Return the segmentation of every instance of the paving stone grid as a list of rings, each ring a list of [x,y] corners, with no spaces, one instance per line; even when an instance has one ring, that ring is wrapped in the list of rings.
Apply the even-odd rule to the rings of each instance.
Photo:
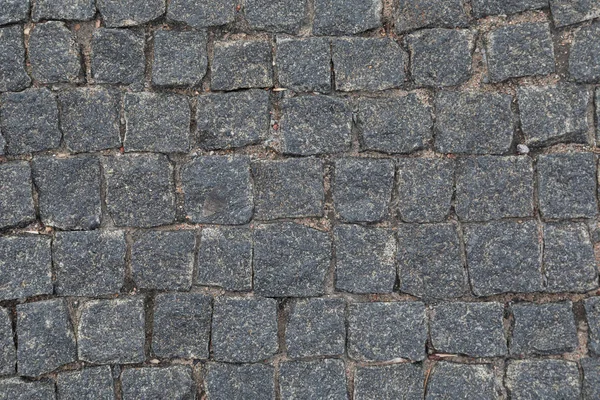
[[[564,399],[600,399],[600,292],[597,255],[600,250],[598,159],[600,136],[600,2],[591,0],[0,0],[0,399]]]

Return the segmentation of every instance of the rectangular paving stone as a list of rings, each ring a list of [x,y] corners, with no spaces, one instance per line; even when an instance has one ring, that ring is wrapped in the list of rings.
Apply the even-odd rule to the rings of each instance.
[[[290,361],[282,363],[280,369],[279,386],[282,398],[303,400],[322,399],[342,400],[347,399],[346,382],[346,373],[343,360],[333,359],[324,359],[326,360],[308,361]]]
[[[154,36],[154,47],[152,67],[152,84],[159,86],[195,86],[199,84],[206,73],[208,64],[207,43],[207,34],[203,31],[184,31],[164,30],[157,30]]]
[[[273,86],[273,66],[271,44],[265,40],[237,40],[235,41],[217,41],[214,45],[214,54],[211,69],[211,81],[210,85],[212,90],[231,90],[247,88],[265,88]]]
[[[94,300],[86,302],[82,307],[78,327],[78,354],[80,360],[97,364],[119,364],[140,363],[145,360],[144,348],[145,334],[144,298],[140,297],[126,297],[118,299]]]
[[[427,384],[426,400],[443,398],[450,393],[457,398],[468,399],[487,399],[491,400],[499,398],[498,396],[493,368],[490,364],[461,364],[446,362],[441,362],[436,364],[432,371]]]
[[[13,375],[15,372],[17,359],[16,356],[16,349],[14,339],[14,335],[12,326],[12,322],[9,310],[5,308],[0,308],[0,375],[4,376],[7,375]]]
[[[600,360],[596,358],[585,358],[580,360],[583,372],[583,399],[592,399],[600,397]]]
[[[284,222],[258,226],[254,229],[253,276],[255,293],[268,297],[301,297],[318,296],[324,293],[326,276],[329,270],[332,250],[328,234],[309,227],[289,222]]]
[[[282,87],[299,92],[305,92],[314,91],[324,93],[331,91],[331,52],[329,39],[321,38],[285,38],[277,37],[276,46],[276,62],[279,82]]]
[[[56,384],[58,399],[63,400],[74,400],[91,399],[114,400],[114,386],[110,366],[99,366],[97,367],[89,367],[74,371],[63,372],[58,374],[56,380]]]
[[[420,302],[371,302],[369,303],[353,303],[348,306],[347,322],[348,336],[347,346],[348,356],[357,361],[386,361],[398,358],[404,358],[416,361],[425,359],[425,344],[427,337],[427,331],[425,317],[425,305]]]
[[[393,400],[397,399],[412,400],[419,400],[423,399],[423,395],[424,375],[422,366],[418,364],[401,363],[392,365],[374,366],[357,367],[354,378],[354,400],[370,400],[374,399],[385,400]]]
[[[264,360],[272,356],[278,351],[277,328],[277,303],[274,299],[250,298],[218,297],[215,301],[212,322],[211,343],[214,360],[229,362],[256,362]]]
[[[600,23],[596,22],[582,27],[575,31],[569,53],[568,66],[569,64],[569,75],[572,80],[582,83],[600,83]]]
[[[24,226],[36,219],[36,212],[34,208],[32,186],[31,170],[28,162],[24,161],[15,161],[0,164],[0,198],[0,229],[16,226]]]
[[[465,158],[458,161],[456,171],[456,213],[461,220],[470,221],[484,221],[505,218],[524,217],[533,216],[534,208],[534,173],[531,158],[511,156],[507,157],[483,156],[474,158]]]
[[[314,12],[313,35],[350,35],[378,28],[382,26],[381,18],[382,16],[382,0],[376,0],[358,1],[338,0],[316,0],[314,6]]]
[[[236,4],[235,0],[215,0],[208,2],[201,0],[171,0],[167,7],[167,19],[184,23],[195,28],[204,28],[212,26],[218,26],[227,24],[234,21]]]
[[[25,69],[25,51],[23,29],[20,25],[14,25],[0,28],[0,92],[11,91],[17,91],[22,90],[31,85],[31,79]]]
[[[212,400],[275,400],[274,374],[274,369],[272,366],[263,364],[242,364],[208,363],[205,379],[205,388],[208,398]]]
[[[165,12],[165,0],[96,0],[97,7],[106,27],[123,27],[140,25],[158,18],[162,16]]]
[[[462,0],[400,0],[398,6],[395,21],[396,32],[399,34],[419,28],[428,27],[438,27],[453,28],[466,26],[468,21],[463,4]]]
[[[77,357],[76,341],[67,305],[63,299],[54,299],[17,305],[17,317],[16,334],[18,338],[17,356],[18,375],[34,377],[50,372],[63,365],[76,361]]]
[[[0,380],[0,395],[2,398],[14,400],[55,400],[55,390],[54,383],[50,380],[30,381],[26,381],[20,378],[14,377]]]
[[[550,0],[550,7],[554,23],[556,27],[562,27],[570,25],[600,17],[600,4],[593,0]]]
[[[75,42],[73,34],[64,23],[55,21],[50,21],[35,25],[30,34],[28,46],[29,54],[29,60],[31,64],[33,77],[36,81],[44,83],[78,82],[81,71],[81,63],[78,46]]]
[[[0,25],[11,24],[11,23],[22,22],[28,19],[30,4],[30,0],[0,0],[0,7],[3,11],[2,15],[0,15]]]
[[[586,319],[589,331],[588,349],[595,355],[600,355],[600,297],[591,297],[584,300],[584,303]]]
[[[185,365],[174,365],[172,366],[157,368],[133,368],[123,370],[121,377],[123,398],[134,400],[143,400],[153,398],[159,398],[168,393],[169,397],[175,399],[195,399],[196,387],[192,375],[192,367]]]
[[[135,83],[141,83],[144,78],[145,66],[144,43],[144,37],[142,32],[132,30],[103,28],[99,28],[94,31],[92,39],[91,66],[92,77],[95,83],[118,84],[128,85]]]
[[[153,323],[152,350],[157,357],[168,358],[207,359],[209,355],[209,346],[212,309],[212,298],[203,294],[193,293],[163,293],[156,296]]]
[[[246,0],[244,7],[245,17],[250,27],[257,30],[275,32],[280,32],[292,34],[297,34],[305,21],[307,14],[307,9],[308,5],[306,0]]]
[[[504,383],[514,399],[579,399],[581,395],[580,383],[578,367],[576,363],[562,360],[549,360],[515,360],[509,362]]]
[[[548,0],[513,0],[509,1],[503,0],[472,0],[473,15],[477,18],[481,18],[490,15],[508,15],[530,10],[542,9],[548,7]]]
[[[93,0],[37,0],[33,2],[32,13],[32,19],[35,21],[50,19],[61,20],[91,20],[94,16],[96,11]]]

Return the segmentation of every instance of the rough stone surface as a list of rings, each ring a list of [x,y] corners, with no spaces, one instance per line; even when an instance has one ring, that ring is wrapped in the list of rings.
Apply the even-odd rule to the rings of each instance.
[[[51,21],[45,23],[37,24],[31,32],[29,40],[29,59],[31,64],[33,77],[37,81],[43,83],[76,82],[78,80],[81,70],[81,66],[78,49],[71,32],[63,22]]]
[[[10,24],[12,23],[25,21],[28,17],[29,12],[30,4],[29,0],[0,0],[0,7],[3,11],[2,15],[0,15],[0,25]]]
[[[585,358],[581,360],[581,364],[583,372],[583,399],[592,399],[600,397],[600,361],[596,358]]]
[[[33,200],[31,170],[29,164],[25,161],[15,161],[12,162],[0,164],[0,198],[0,228],[25,225],[35,220],[36,216]]]
[[[16,350],[13,335],[12,321],[8,309],[4,308],[0,308],[0,375],[4,376],[7,375],[13,375],[15,372],[16,360]],[[342,351],[343,349],[343,341],[342,343]],[[343,325],[343,318],[342,320],[342,327]]]
[[[548,0],[472,0],[473,14],[476,18],[481,18],[490,15],[508,15],[530,10],[534,10],[544,8],[548,6]]]
[[[309,361],[294,361],[286,362],[281,365],[279,384],[282,398],[302,400],[321,399],[338,399],[343,400],[347,398],[346,387],[346,375],[343,361],[330,359],[329,360]]]
[[[580,399],[581,393],[577,363],[559,360],[517,360],[509,362],[506,374],[505,384],[514,399]]]
[[[32,382],[23,380],[18,378],[0,379],[0,394],[4,399],[19,400],[55,400],[55,390],[54,385],[51,381],[47,380],[36,381]]]
[[[354,400],[369,400],[373,399],[386,400],[404,399],[407,400],[421,400],[423,396],[424,376],[422,368],[419,364],[397,364],[393,365],[360,367],[356,369],[354,380]]]
[[[298,33],[304,22],[307,15],[307,10],[308,4],[306,0],[247,0],[244,5],[245,15],[246,19],[251,27],[258,30],[294,34]]]
[[[48,19],[69,20],[91,20],[95,14],[94,0],[37,0],[33,2],[32,13],[32,19],[36,21]]]
[[[137,368],[127,369],[122,372],[121,377],[123,398],[134,400],[159,399],[168,393],[168,397],[172,399],[183,400],[194,400],[196,390],[192,375],[192,370],[190,366],[180,365],[174,365],[169,367],[157,368]]]
[[[272,86],[273,80],[273,67],[271,46],[269,42],[262,40],[238,40],[236,41],[219,41],[214,44],[214,51],[213,62],[211,66],[211,81],[210,85],[212,90],[230,90],[246,88],[255,88],[268,87]]]
[[[101,28],[94,31],[92,39],[91,65],[92,77],[96,83],[115,84],[120,84],[127,85],[135,83],[141,83],[144,77],[145,66],[144,55],[144,35],[139,31],[120,29]]]
[[[282,38],[277,37],[276,46],[276,62],[279,82],[282,87],[301,92],[315,91],[324,93],[331,91],[331,52],[329,40],[322,38],[304,38],[300,39]]]
[[[63,400],[76,400],[89,399],[114,400],[114,393],[113,380],[111,374],[111,369],[107,366],[85,368],[77,371],[64,372],[57,375],[56,383],[58,399]]]
[[[562,27],[570,25],[600,17],[600,4],[593,0],[550,0],[550,7],[554,23],[556,27]]]
[[[140,25],[158,18],[165,13],[165,0],[96,0],[96,4],[106,26],[111,28],[116,27],[122,27]]]
[[[465,26],[468,20],[461,0],[449,0],[445,1],[433,0],[399,0],[395,22],[396,32],[400,34],[414,29],[426,27],[441,27],[452,28]]]
[[[154,48],[152,70],[152,84],[159,86],[194,86],[198,85],[206,73],[208,64],[207,45],[207,36],[206,32],[184,31],[158,30],[154,36]]]
[[[236,4],[235,0],[215,0],[208,2],[200,0],[173,0],[169,2],[167,9],[167,18],[174,21],[183,22],[192,27],[197,28],[204,28],[212,26],[218,26],[230,23],[234,21]]]
[[[23,32],[20,26],[16,25],[7,27],[0,28],[0,92],[11,91],[17,91],[27,88],[31,83],[31,79],[28,75],[25,69],[25,49],[24,45]]]
[[[596,83],[600,82],[600,58],[598,55],[600,51],[600,23],[597,22],[590,25],[584,26],[576,31],[570,48],[569,57],[569,74],[572,80],[584,83]]]
[[[240,364],[242,365],[219,363],[210,363],[207,367],[207,371],[205,379],[206,393],[211,400],[275,400],[274,373],[274,369],[272,366],[263,364]]]
[[[381,0],[350,1],[346,0],[316,0],[314,6],[315,18],[314,16],[313,35],[351,35],[381,27],[382,8],[383,8]]]
[[[590,297],[584,301],[587,324],[589,328],[589,336],[588,347],[590,351],[597,355],[600,355],[600,297]]]
[[[445,362],[441,362],[436,364],[432,371],[430,378],[427,385],[427,394],[426,399],[438,399],[446,397],[451,393],[453,397],[467,400],[488,399],[497,399],[498,395],[496,391],[494,380],[494,372],[490,364],[476,364],[468,365]]]

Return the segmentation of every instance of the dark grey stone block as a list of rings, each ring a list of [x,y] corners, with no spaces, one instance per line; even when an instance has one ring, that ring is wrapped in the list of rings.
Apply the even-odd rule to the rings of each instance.
[[[584,83],[600,83],[600,23],[596,22],[590,25],[585,26],[579,29],[575,32],[569,54],[569,73],[572,80]]]
[[[534,10],[548,7],[548,0],[512,0],[508,1],[504,0],[472,0],[473,14],[476,18],[481,18],[490,15],[508,15],[530,10]]]
[[[541,246],[538,228],[534,221],[522,222],[500,221],[479,225],[470,225],[465,228],[465,243],[470,279],[473,291],[476,296],[485,296],[508,292],[521,293],[538,292],[543,290],[542,283]]]
[[[211,26],[217,26],[227,24],[234,21],[236,4],[236,0],[215,0],[208,2],[201,0],[173,0],[169,2],[167,9],[167,18],[171,20],[184,23],[195,28],[205,28]]]
[[[540,211],[544,219],[594,218],[598,211],[596,196],[596,163],[594,155],[590,153],[572,153],[568,154],[538,155],[537,168]]]
[[[600,297],[591,297],[584,300],[584,304],[585,308],[586,318],[589,330],[589,336],[588,347],[591,352],[596,355],[600,355]]]
[[[473,158],[466,158],[458,161],[456,171],[456,213],[461,220],[470,221],[483,221],[504,218],[533,216],[534,208],[534,173],[531,158],[512,156],[506,157],[484,156]]]
[[[359,367],[356,370],[354,380],[354,400],[370,400],[374,399],[383,400],[394,400],[398,399],[411,400],[423,400],[423,395],[424,375],[422,366],[419,364],[412,364],[405,363],[392,365]]]
[[[132,278],[138,288],[165,290],[190,290],[192,282],[195,242],[195,232],[190,230],[184,231],[156,231],[144,232],[135,238],[131,251],[131,260]]]
[[[271,357],[278,351],[277,328],[277,304],[274,299],[219,297],[215,299],[212,323],[212,343],[213,358],[218,361],[235,362],[257,362]]]
[[[406,40],[411,56],[411,72],[416,86],[431,86],[435,87],[446,86],[456,86],[469,80],[472,74],[472,53],[474,46],[474,35],[468,30],[432,29],[415,32],[407,36]]]
[[[96,11],[94,4],[94,0],[37,0],[33,2],[32,15],[32,19],[35,21],[50,19],[48,20],[91,20],[94,16]]]
[[[259,143],[268,136],[270,125],[270,104],[268,92],[256,89],[246,91],[227,93],[216,93],[198,97],[196,119],[201,147],[209,150],[236,148]]]
[[[118,364],[139,363],[145,360],[144,348],[145,334],[144,299],[140,297],[125,297],[125,298],[105,300],[94,300],[86,303],[82,306],[78,329],[78,351],[80,360],[92,363],[103,364]]]
[[[252,289],[252,234],[250,229],[244,228],[212,227],[204,227],[202,231],[198,256],[198,272],[197,283],[206,286],[217,286],[230,291],[248,291]]]
[[[282,100],[282,116],[280,122],[280,130],[282,137],[282,151],[287,154],[300,155],[312,155],[328,153],[337,153],[347,150],[351,144],[352,112],[345,100],[317,95],[315,96],[301,96]]]
[[[512,144],[515,120],[511,107],[513,98],[509,95],[495,93],[473,92],[456,92],[449,91],[439,93],[435,100],[437,113],[436,124],[437,132],[435,146],[436,150],[443,153],[502,154],[507,152]]]
[[[425,148],[432,139],[433,129],[432,108],[417,94],[411,93],[405,96],[391,99],[377,98],[364,98],[359,100],[358,107],[358,124],[361,131],[361,149],[377,151],[388,153],[410,153]]]
[[[401,33],[419,28],[428,27],[442,27],[449,28],[462,27],[467,25],[468,20],[461,0],[400,0],[398,5],[396,18],[395,22],[396,32]]]
[[[279,385],[282,398],[289,399],[305,400],[318,399],[344,400],[348,398],[346,390],[346,375],[343,360],[327,359],[326,360],[310,361],[291,361],[283,363],[280,368],[280,372]]]
[[[366,228],[359,225],[338,225],[334,230],[334,240],[336,252],[335,286],[337,290],[354,293],[389,293],[393,291],[396,278],[395,256],[396,252],[396,243],[393,232],[387,229],[377,228]]]
[[[17,91],[22,90],[31,85],[31,79],[25,69],[25,50],[23,32],[23,28],[18,25],[0,28],[0,92],[11,91]]]
[[[514,399],[579,399],[581,395],[579,371],[576,363],[567,361],[546,359],[548,360],[516,360],[509,362],[504,383]]]
[[[56,21],[50,21],[48,22],[35,25],[30,34],[29,43],[29,58],[31,65],[33,78],[37,81],[43,83],[78,82],[81,71],[81,66],[78,47],[74,40],[74,36],[64,23]]]
[[[126,152],[135,151],[147,151],[167,153],[176,152],[187,152],[189,148],[189,138],[191,114],[190,105],[186,96],[174,94],[158,94],[143,92],[141,93],[127,93],[124,97],[124,117],[125,125],[124,148]]]
[[[314,15],[313,35],[350,35],[378,28],[382,26],[381,17],[383,7],[381,0],[353,1],[343,0],[316,0],[314,6]]]
[[[504,334],[503,318],[504,310],[504,304],[495,302],[485,303],[473,303],[457,302],[455,303],[443,303],[433,307],[430,316],[430,332],[432,345],[437,352],[466,355],[472,357],[498,357],[507,355],[507,343]]]
[[[427,337],[427,331],[425,317],[425,305],[420,302],[371,302],[369,303],[356,303],[348,305],[348,339],[347,344],[349,357],[358,361],[384,361],[402,358],[418,361],[425,359],[425,344]]]
[[[211,67],[211,90],[230,90],[246,88],[263,88],[273,86],[273,68],[271,44],[265,40],[237,40],[235,41],[217,41],[214,45],[214,52],[213,61]]]
[[[521,24],[504,26],[491,31],[487,36],[486,55],[489,79],[493,82],[500,82],[511,78],[538,75],[547,75],[555,72],[554,48],[548,23],[525,23]]]
[[[253,212],[252,186],[250,180],[250,170],[249,159],[244,156],[206,156],[194,158],[183,166],[181,172],[186,213],[186,218],[195,223],[213,223],[231,225],[235,225],[247,223],[251,219]]]
[[[278,297],[300,297],[317,296],[323,294],[325,290],[325,280],[330,266],[331,252],[331,244],[328,234],[305,226],[288,222],[258,226],[254,232],[254,253],[253,257],[254,279],[254,289],[256,293],[263,296]]]
[[[14,339],[14,335],[12,327],[12,323],[9,310],[5,308],[0,308],[0,375],[14,375],[17,360],[16,357],[16,351]]]
[[[495,385],[495,379],[493,370],[491,365],[487,364],[473,364],[469,365],[444,362],[435,364],[433,368],[427,386],[427,392],[426,399],[442,399],[450,394],[453,398],[469,400],[493,400],[499,398]]]
[[[285,332],[285,341],[288,355],[293,358],[297,358],[317,356],[335,356],[344,354],[346,336],[345,317],[345,302],[341,299],[302,299],[293,304],[290,312],[287,326]]]
[[[323,163],[320,159],[308,158],[304,159],[296,158],[297,159],[256,161],[251,164],[254,183],[255,217],[263,220],[284,218],[309,217],[322,217],[325,198],[323,176],[324,172]]]
[[[38,376],[50,372],[63,365],[76,361],[77,357],[76,341],[67,306],[63,299],[49,300],[17,305],[17,324],[16,333],[18,338],[17,355],[18,374],[22,376]]]
[[[307,9],[308,5],[306,0],[247,0],[244,5],[245,17],[251,28],[258,30],[294,34],[298,33],[304,22],[307,15]]]
[[[195,86],[199,84],[206,73],[208,64],[207,43],[207,32],[160,30],[154,34],[154,48],[152,70],[152,84],[160,86]]]
[[[100,161],[94,157],[84,157],[58,158],[50,156],[34,157],[32,165],[33,176],[38,195],[40,217],[43,223],[48,226],[52,226],[62,229],[81,229],[88,230],[97,228],[100,224],[101,216],[101,180]]]
[[[51,272],[52,262],[51,258],[50,237],[39,235],[34,236],[6,236],[0,237],[0,300],[18,299],[45,294],[52,294],[53,290]]]
[[[205,380],[206,390],[209,399],[214,400],[275,400],[274,375],[274,369],[272,366],[263,364],[244,364],[240,365],[220,363],[208,363]]]
[[[450,223],[421,225],[413,224],[401,224],[398,228],[398,251],[396,256],[398,263],[398,269],[400,284],[400,291],[424,298],[452,298],[461,296],[465,294],[466,280],[466,275],[461,255],[460,242],[456,226]]]
[[[60,92],[58,97],[60,113],[60,125],[63,132],[63,140],[68,149],[74,152],[89,152],[120,147],[121,143],[119,123],[120,95],[112,91],[99,87],[85,87]]]
[[[0,25],[10,24],[13,23],[26,21],[28,19],[30,6],[30,0],[0,0],[0,7],[3,11],[2,15],[0,15]]]
[[[600,17],[600,4],[593,0],[550,0],[550,7],[554,23],[556,27],[562,27],[570,25]]]
[[[14,93],[4,93],[0,98],[1,103],[0,110],[0,127],[7,143],[7,153],[12,155],[28,153],[46,150],[59,147],[61,139],[61,132],[59,128],[59,118],[56,97],[52,92],[45,88],[37,88]]]
[[[585,358],[580,360],[583,372],[583,399],[592,399],[600,397],[600,360],[596,358]]]
[[[161,368],[139,368],[125,369],[121,375],[123,398],[133,400],[158,399],[163,397],[167,394],[169,399],[186,400],[193,400],[196,396],[196,389],[192,374],[192,367],[184,365],[174,365]]]
[[[594,102],[595,107],[596,111],[595,113],[596,121],[600,120],[600,89],[597,88],[595,91]],[[600,142],[600,125],[597,125],[595,130],[596,134],[596,140]]]
[[[163,225],[172,223],[175,218],[175,190],[173,176],[173,168],[166,156],[158,154],[131,154],[107,157],[103,161],[103,168],[107,189],[106,200],[108,212],[117,226],[128,226],[149,227]]]
[[[446,219],[450,211],[452,197],[454,189],[454,175],[455,165],[452,160],[440,159],[398,159],[398,209],[402,220],[406,222],[440,222]]]
[[[24,161],[14,161],[0,164],[0,191],[0,228],[5,228],[15,226],[23,226],[36,220],[36,212],[34,208],[33,200],[31,170],[28,162]]]
[[[306,92],[310,91],[323,92],[329,92],[331,89],[331,53],[330,44],[328,40],[324,38],[277,38],[276,47],[276,62],[279,82],[281,86],[298,92]]]
[[[32,382],[23,380],[19,378],[0,379],[0,395],[3,399],[18,400],[55,400],[55,390],[54,383],[49,380],[34,381]]]
[[[332,44],[332,57],[334,68],[336,89],[342,91],[354,91],[359,90],[376,91],[401,87],[406,77],[404,71],[408,60],[408,56],[398,43],[389,38],[346,38],[344,39],[333,39]]]
[[[60,373],[57,376],[56,382],[58,399],[63,400],[91,400],[95,399],[102,400],[115,400],[112,374],[109,366],[101,366],[85,368],[80,370]]]
[[[94,231],[90,232],[57,232],[53,245],[53,256],[56,279],[56,291],[57,295],[78,296],[95,296],[119,293],[123,283],[125,271],[125,240],[123,231]]]
[[[158,18],[165,13],[165,0],[96,0],[98,9],[104,21],[105,26],[110,28],[115,27],[120,27],[140,25]]]
[[[155,355],[162,358],[206,359],[209,355],[209,345],[212,308],[212,298],[203,294],[191,293],[164,293],[156,296],[153,323],[152,349]]]
[[[144,44],[144,35],[140,32],[131,30],[119,29],[99,28],[94,31],[92,41],[91,64],[92,77],[96,83],[119,84],[125,85],[142,82],[144,78],[145,65]]]

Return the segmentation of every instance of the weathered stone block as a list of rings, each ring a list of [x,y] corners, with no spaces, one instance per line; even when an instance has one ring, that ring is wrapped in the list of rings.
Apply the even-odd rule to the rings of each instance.
[[[110,366],[100,366],[98,367],[90,367],[75,371],[59,373],[56,380],[57,393],[59,400],[76,400],[91,399],[114,400],[114,386]]]
[[[205,379],[206,393],[211,400],[275,400],[274,375],[274,369],[272,366],[263,364],[240,364],[242,365],[219,363],[209,363],[207,367],[207,371]]]
[[[214,52],[213,61],[211,67],[211,90],[232,90],[246,88],[260,88],[271,87],[273,84],[273,71],[272,52],[270,43],[265,40],[239,40],[235,41],[217,41],[214,45]]]
[[[570,25],[600,17],[600,4],[592,0],[550,0],[550,7],[554,23],[556,27],[562,27]]]
[[[583,373],[583,399],[592,399],[600,397],[600,360],[596,358],[585,358],[580,361],[582,367]]]
[[[96,11],[94,4],[94,0],[37,0],[33,2],[32,13],[32,18],[34,21],[47,20],[91,20],[94,16]]]
[[[346,386],[346,376],[343,360],[326,359],[317,361],[291,361],[283,363],[280,368],[279,387],[283,398],[294,398],[299,400],[322,399],[326,398],[333,399],[347,399]]]
[[[462,0],[400,0],[397,10],[395,25],[397,34],[399,34],[419,28],[428,27],[438,27],[453,28],[466,26],[468,21],[463,5]]]
[[[33,201],[31,170],[28,162],[24,161],[15,161],[6,163],[0,164],[0,196],[0,228],[5,228],[13,226],[22,226],[34,221],[36,217]]]
[[[381,27],[382,1],[380,0],[354,1],[342,0],[316,0],[314,7],[315,14],[313,28],[313,35],[351,35]]]
[[[514,399],[531,399],[535,398],[540,399],[576,399],[580,398],[581,394],[579,374],[577,363],[560,360],[549,360],[517,360],[509,362],[504,383]]]
[[[6,399],[17,400],[55,400],[55,390],[54,383],[49,380],[34,381],[32,382],[23,380],[19,378],[11,378],[0,380],[0,396]]]
[[[152,70],[152,84],[160,86],[195,86],[199,84],[206,73],[208,64],[207,51],[207,36],[206,32],[184,31],[160,30],[154,34],[154,48]]]
[[[405,363],[399,364],[379,366],[357,367],[354,379],[354,400],[370,400],[374,399],[385,400],[403,399],[408,400],[421,400],[423,396],[424,377],[423,370],[420,364],[409,364]]]
[[[17,360],[12,323],[9,310],[5,308],[0,308],[0,375],[14,375]]]
[[[22,22],[28,19],[30,6],[30,0],[0,0],[0,7],[3,11],[2,15],[0,15],[0,25],[11,24],[11,23]]]
[[[569,54],[569,74],[572,80],[583,83],[596,83],[600,82],[600,23],[595,23],[582,27],[575,32]]]
[[[292,34],[297,34],[306,18],[308,5],[306,0],[247,0],[244,6],[246,20],[253,29],[275,32],[280,32]]]
[[[104,21],[105,26],[110,28],[117,27],[122,27],[140,25],[158,18],[165,13],[165,0],[96,0],[97,7]]]
[[[306,92],[310,91],[323,92],[329,92],[331,89],[331,53],[330,44],[328,40],[324,38],[277,38],[276,47],[276,63],[278,71],[278,78],[281,86],[298,92]]]
[[[144,37],[142,33],[137,31],[121,29],[100,28],[94,31],[92,41],[91,64],[92,77],[96,83],[119,84],[127,85],[135,83],[141,83],[144,78],[145,65],[144,44]]]
[[[39,82],[44,83],[78,82],[81,71],[81,65],[78,46],[75,43],[73,35],[64,23],[56,21],[51,21],[38,24],[32,29],[29,40],[29,59],[31,64],[33,78]]]
[[[11,91],[17,91],[22,90],[31,85],[31,79],[25,69],[25,50],[22,26],[16,25],[7,27],[0,28],[0,92]]]
[[[192,367],[184,365],[173,365],[168,367],[158,368],[135,368],[123,370],[121,376],[123,399],[141,400],[164,397],[167,393],[169,398],[176,399],[195,399],[196,389],[192,374]]]
[[[492,400],[498,398],[495,382],[494,372],[490,364],[479,365],[475,364],[469,365],[446,362],[436,363],[436,366],[432,370],[430,378],[427,385],[427,394],[426,399],[435,399],[442,398],[451,393],[453,397],[457,398],[473,400],[478,399],[487,399]]]
[[[167,9],[167,18],[175,21],[182,22],[195,28],[203,28],[222,25],[230,23],[234,21],[236,4],[236,0],[215,0],[208,2],[201,0],[173,0],[169,2]]]

